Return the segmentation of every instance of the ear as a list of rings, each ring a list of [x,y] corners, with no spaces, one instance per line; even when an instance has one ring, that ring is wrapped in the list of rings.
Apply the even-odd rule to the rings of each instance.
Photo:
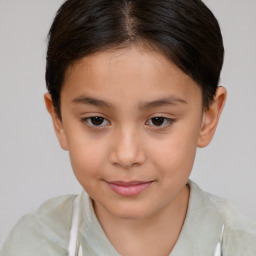
[[[199,147],[204,147],[208,145],[212,139],[214,135],[221,114],[225,104],[226,98],[227,93],[225,88],[223,87],[218,87],[215,94],[214,99],[209,108],[204,111],[202,119],[202,123],[198,140],[197,145]]]
[[[56,112],[53,104],[51,94],[49,93],[45,93],[44,96],[45,103],[48,111],[51,116],[53,123],[54,128],[60,145],[64,150],[68,150],[66,136],[64,131],[62,122]]]

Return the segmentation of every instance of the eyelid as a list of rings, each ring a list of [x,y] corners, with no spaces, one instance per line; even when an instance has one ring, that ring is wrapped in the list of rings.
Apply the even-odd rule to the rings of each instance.
[[[99,115],[94,115],[92,116],[81,118],[81,121],[87,125],[92,128],[99,128],[107,126],[110,124],[110,121],[104,117],[103,117]],[[102,118],[104,120],[103,123],[107,122],[107,124],[103,124],[97,125],[92,124],[90,120],[93,118],[97,118],[95,117]]]
[[[149,125],[155,128],[158,128],[159,129],[168,127],[173,124],[176,120],[172,118],[167,117],[160,115],[156,116],[154,116],[149,118],[146,122],[146,125]],[[167,120],[168,124],[158,126],[156,125],[152,125],[148,124],[149,121],[155,118],[163,118],[166,122]]]

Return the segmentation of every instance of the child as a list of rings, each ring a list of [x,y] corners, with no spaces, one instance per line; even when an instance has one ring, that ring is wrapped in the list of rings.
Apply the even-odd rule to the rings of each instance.
[[[46,81],[49,92],[45,94],[46,106],[52,118],[54,127],[61,147],[69,152],[74,173],[84,190],[79,196],[66,196],[49,200],[36,213],[24,216],[9,236],[1,252],[1,256],[82,255],[170,255],[174,256],[185,255],[207,256],[218,255],[256,255],[256,224],[239,213],[226,201],[204,192],[189,179],[195,157],[196,147],[206,147],[213,137],[226,97],[226,90],[218,85],[224,51],[220,29],[214,16],[200,0],[68,0],[60,8],[50,30],[46,72]]]

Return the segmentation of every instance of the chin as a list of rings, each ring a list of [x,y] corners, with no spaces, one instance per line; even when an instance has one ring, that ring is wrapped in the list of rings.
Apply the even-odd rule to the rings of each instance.
[[[112,208],[109,212],[114,216],[120,219],[129,220],[135,220],[144,219],[152,215],[152,209],[148,209],[145,205],[144,208],[142,204],[129,206],[129,204],[127,204],[123,206],[117,205],[116,205],[113,210]]]

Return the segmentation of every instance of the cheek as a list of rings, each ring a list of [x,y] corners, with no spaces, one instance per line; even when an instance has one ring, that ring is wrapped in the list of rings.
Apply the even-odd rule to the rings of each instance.
[[[158,167],[159,171],[162,169],[166,176],[167,175],[178,175],[176,176],[184,175],[184,173],[190,173],[191,170],[193,165],[196,149],[195,147],[190,147],[185,143],[181,143],[177,144],[172,142],[162,147],[162,150],[158,150],[154,158],[155,162]]]
[[[164,140],[159,143],[155,147],[151,149],[151,153],[154,157],[153,156],[154,165],[156,165],[160,173],[161,169],[163,173],[166,176],[178,177],[189,176],[190,173],[193,166],[196,150],[197,140],[199,132],[199,128],[191,129],[192,125],[188,129],[183,127],[187,126],[176,127],[173,132],[169,135]]]
[[[68,138],[69,150],[70,159],[73,170],[76,176],[79,181],[84,180],[91,177],[96,177],[99,175],[106,157],[106,150],[104,147],[104,142],[102,145],[102,140],[96,140],[82,134],[76,133],[76,136],[72,135]]]

